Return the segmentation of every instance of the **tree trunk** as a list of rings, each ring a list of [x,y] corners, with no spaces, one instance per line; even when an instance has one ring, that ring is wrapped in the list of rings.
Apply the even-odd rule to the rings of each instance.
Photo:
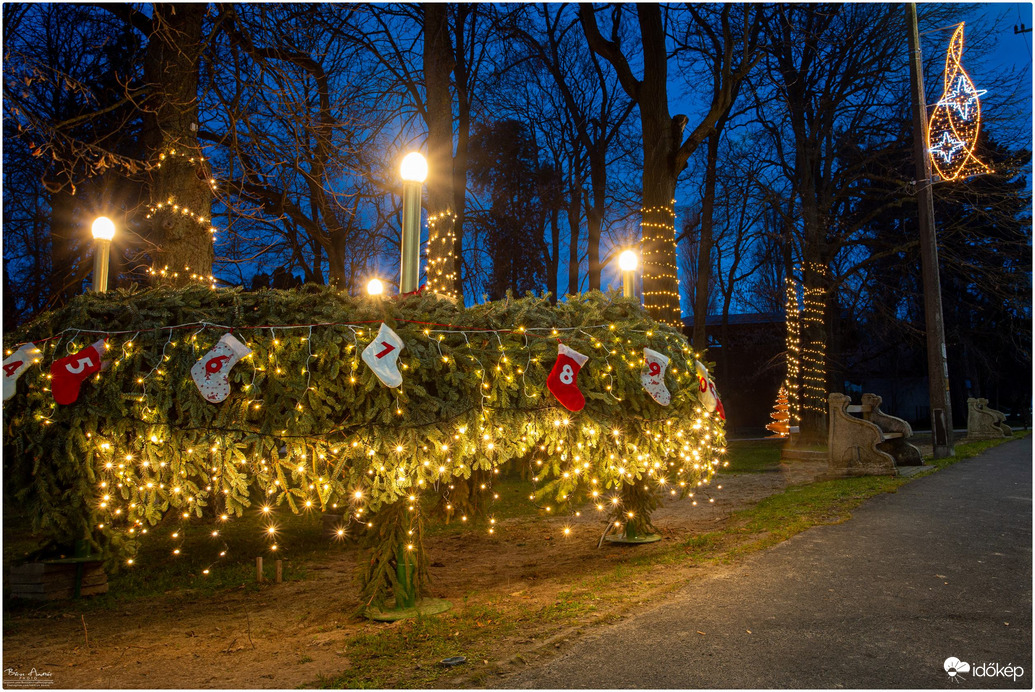
[[[579,268],[578,247],[580,224],[581,217],[579,212],[580,202],[580,191],[577,186],[572,186],[567,212],[569,231],[569,245],[568,282],[567,293],[573,295],[579,292]]]
[[[440,296],[455,299],[457,276],[454,194],[453,183],[453,131],[452,100],[449,90],[449,83],[454,64],[448,17],[448,4],[429,3],[424,5],[424,71],[426,95],[426,117],[428,128],[428,177],[427,181],[428,213],[427,288]]]
[[[560,209],[554,205],[551,211],[550,221],[551,243],[552,253],[547,262],[547,281],[548,287],[551,292],[551,303],[556,304],[558,299],[559,285],[559,238],[560,234],[559,221]]]
[[[818,443],[826,440],[827,428],[826,355],[826,328],[825,321],[828,284],[827,268],[823,258],[821,242],[818,237],[819,219],[814,204],[807,204],[803,196],[802,214],[805,227],[806,242],[803,248],[803,299],[801,323],[801,441],[808,443]]]
[[[675,190],[677,177],[676,156],[681,143],[682,131],[685,119],[673,120],[670,115],[667,97],[667,47],[660,6],[654,4],[639,4],[637,8],[643,48],[643,79],[638,100],[642,124],[643,164],[642,254],[644,306],[654,319],[682,329],[677,268],[675,233]]]
[[[50,282],[50,307],[57,307],[63,305],[80,290],[76,276],[75,261],[77,252],[76,247],[76,237],[81,232],[75,221],[75,199],[68,189],[64,187],[51,195],[50,248],[51,261]],[[84,257],[84,262],[92,260],[92,254]]]
[[[597,146],[589,150],[591,188],[592,194],[586,209],[588,238],[587,245],[589,290],[600,290],[601,284],[600,242],[603,218],[606,204],[606,151],[597,142]]]
[[[694,351],[703,354],[707,348],[706,327],[711,271],[711,253],[713,245],[713,222],[719,141],[721,137],[721,129],[717,128],[709,137],[708,142],[705,185],[701,217],[701,228],[698,249],[697,284],[695,292],[694,323],[692,342]]]
[[[149,40],[144,65],[145,81],[152,85],[153,93],[145,119],[145,140],[150,162],[155,166],[151,171],[151,206],[150,211],[153,270],[160,274],[165,269],[164,281],[179,284],[187,283],[191,274],[209,277],[214,257],[211,213],[212,193],[209,182],[210,175],[197,138],[199,61],[202,46],[201,31],[208,7],[204,4],[154,4],[153,9],[154,30]]]

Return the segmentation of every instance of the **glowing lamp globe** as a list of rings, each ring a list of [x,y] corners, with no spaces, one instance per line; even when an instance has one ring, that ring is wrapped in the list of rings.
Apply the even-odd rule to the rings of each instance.
[[[401,164],[401,176],[403,180],[408,181],[423,183],[427,176],[428,170],[427,160],[419,152],[411,152],[404,157]]]
[[[626,250],[619,255],[619,263],[620,269],[624,272],[630,272],[636,270],[638,263],[638,258],[635,252],[630,250]]]
[[[366,288],[367,292],[370,296],[381,296],[384,292],[384,285],[382,281],[376,278],[369,280]]]
[[[97,240],[102,240],[111,241],[115,233],[115,225],[109,218],[102,216],[94,220],[91,229],[93,237]]]

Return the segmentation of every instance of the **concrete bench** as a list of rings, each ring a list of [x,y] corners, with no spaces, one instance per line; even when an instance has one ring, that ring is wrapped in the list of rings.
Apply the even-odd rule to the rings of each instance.
[[[839,393],[832,393],[828,396],[829,416],[828,443],[828,461],[831,474],[838,476],[895,475],[901,466],[922,466],[922,460],[919,450],[907,441],[912,435],[911,426],[905,421],[880,411],[881,397],[874,394],[863,394],[861,405],[851,405],[850,397]]]
[[[1001,412],[988,407],[988,401],[984,398],[968,398],[968,415],[967,440],[976,440],[999,439],[1012,436],[1012,430],[1005,422],[1005,415]]]

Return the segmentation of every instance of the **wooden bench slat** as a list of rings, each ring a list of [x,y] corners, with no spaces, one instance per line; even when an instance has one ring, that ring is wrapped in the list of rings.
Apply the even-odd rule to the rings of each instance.
[[[886,439],[896,439],[904,437],[904,434],[900,432],[882,432],[883,437]]]
[[[850,405],[846,408],[848,413],[868,413],[872,412],[872,407],[869,405]]]

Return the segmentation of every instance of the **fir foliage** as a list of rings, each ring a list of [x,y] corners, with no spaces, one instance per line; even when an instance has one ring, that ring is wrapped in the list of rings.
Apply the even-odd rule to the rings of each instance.
[[[172,511],[193,517],[243,514],[264,505],[288,505],[292,511],[332,511],[377,526],[373,513],[385,505],[400,506],[476,469],[490,471],[513,459],[528,463],[544,491],[567,503],[595,500],[635,479],[662,492],[688,493],[716,471],[725,442],[721,422],[699,406],[692,352],[683,335],[650,319],[636,302],[595,291],[552,306],[546,297],[511,298],[467,308],[428,295],[389,299],[354,298],[323,287],[246,292],[195,287],[89,293],[4,338],[6,349],[31,340],[43,350],[43,361],[22,375],[16,395],[4,405],[5,472],[9,492],[28,509],[35,532],[58,543],[86,539],[113,555],[130,556],[142,530]],[[47,386],[50,363],[106,335],[111,367],[84,383],[77,403],[57,406]],[[190,368],[230,329],[254,351],[230,372],[230,397],[219,405],[204,401],[190,376]],[[544,385],[556,357],[558,340],[591,357],[577,379],[588,403],[579,414],[563,410]],[[383,320],[406,341],[399,360],[404,380],[400,389],[385,388],[359,357]],[[640,386],[644,346],[666,353],[672,359],[665,381],[673,396],[671,406],[659,407]],[[367,577],[381,585],[392,579],[375,564]]]

